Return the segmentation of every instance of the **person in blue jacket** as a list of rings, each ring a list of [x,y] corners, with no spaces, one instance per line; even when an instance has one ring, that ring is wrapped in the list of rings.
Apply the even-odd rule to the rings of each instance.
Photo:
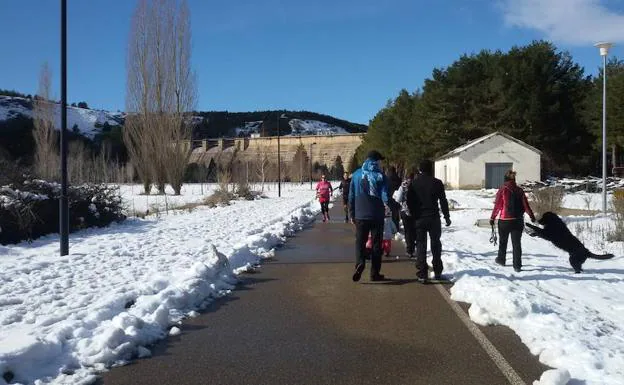
[[[368,153],[363,165],[352,174],[348,200],[350,209],[351,221],[355,224],[356,232],[356,262],[355,271],[352,277],[353,281],[359,281],[365,268],[366,250],[366,243],[370,232],[373,244],[372,250],[370,277],[371,281],[380,281],[386,279],[381,273],[382,242],[385,212],[388,204],[388,194],[387,179],[382,171],[380,162],[385,158],[378,151],[373,150]]]

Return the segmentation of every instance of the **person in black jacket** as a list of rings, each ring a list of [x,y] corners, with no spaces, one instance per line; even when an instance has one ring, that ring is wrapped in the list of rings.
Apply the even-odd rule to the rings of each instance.
[[[349,207],[348,203],[350,183],[351,183],[351,178],[349,177],[349,173],[345,172],[343,175],[343,179],[340,184],[338,188],[342,193],[343,208],[345,215],[345,223],[349,223]]]
[[[451,224],[447,199],[443,182],[433,176],[433,163],[429,160],[425,160],[420,163],[419,169],[420,173],[412,183],[407,194],[407,204],[414,221],[416,232],[416,259],[417,279],[425,284],[428,278],[428,266],[426,261],[427,243],[427,233],[431,241],[432,263],[436,280],[442,278],[443,264],[441,258],[442,245],[440,241],[441,231],[441,223],[439,211],[441,208],[447,227]],[[439,209],[438,200],[440,204]]]

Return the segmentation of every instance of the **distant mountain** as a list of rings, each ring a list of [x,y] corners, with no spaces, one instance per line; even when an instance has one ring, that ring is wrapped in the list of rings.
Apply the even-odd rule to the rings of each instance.
[[[256,134],[263,136],[275,136],[278,132],[278,117],[285,115],[279,122],[280,135],[330,135],[366,132],[368,126],[335,118],[331,116],[305,111],[282,111],[230,112],[226,111],[194,112],[192,120],[195,124],[193,132],[193,139],[228,137],[244,137]],[[92,140],[99,135],[110,131],[111,127],[122,126],[125,118],[125,113],[68,106],[67,114],[68,128],[74,134],[78,134]],[[13,91],[8,95],[3,95],[0,91],[0,130],[9,126],[14,128],[15,124],[7,124],[18,120],[32,119],[33,111],[33,99]],[[55,128],[60,129],[60,104],[55,103]]]
[[[217,112],[198,112],[193,116],[196,123],[193,139],[228,137],[246,137],[256,133],[262,136],[276,136],[278,132],[278,118],[285,115],[287,117],[279,119],[279,127],[280,135],[291,135],[295,136],[306,135],[330,135],[366,132],[368,127],[362,124],[353,123],[326,115],[305,111],[289,111],[282,110],[278,111],[232,112],[225,111]]]
[[[113,112],[68,106],[67,111],[67,127],[75,133],[79,133],[88,138],[92,139],[98,134],[102,132],[102,128],[106,126],[113,126],[122,125],[125,114],[120,112]],[[0,95],[0,121],[5,121],[18,118],[20,115],[32,119],[33,104],[33,100],[24,97],[6,96]],[[61,124],[60,111],[60,104],[55,104],[55,126],[58,130]]]

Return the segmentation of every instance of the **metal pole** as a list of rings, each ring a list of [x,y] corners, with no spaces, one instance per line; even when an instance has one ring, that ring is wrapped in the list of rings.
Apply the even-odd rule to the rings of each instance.
[[[314,144],[310,144],[310,187],[311,191],[313,189],[312,172],[312,145]]]
[[[68,237],[69,231],[68,205],[67,186],[68,182],[67,167],[67,139],[66,135],[67,127],[67,67],[66,59],[67,55],[67,46],[66,42],[67,38],[66,17],[66,0],[61,0],[61,131],[60,135],[61,169],[61,180],[60,215],[60,255],[64,256],[69,254],[69,241]]]
[[[277,138],[278,144],[278,197],[281,197],[281,164],[280,143],[280,117],[278,114],[277,125],[277,132],[278,140]]]
[[[606,69],[606,55],[603,55],[603,113],[602,136],[602,172],[603,184],[602,188],[603,212],[606,216],[607,210],[607,197],[606,188],[607,166],[606,162],[607,158],[606,148],[606,80],[607,76]]]

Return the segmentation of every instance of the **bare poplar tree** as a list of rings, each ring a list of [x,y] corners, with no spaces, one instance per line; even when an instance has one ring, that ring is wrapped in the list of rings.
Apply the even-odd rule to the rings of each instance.
[[[47,62],[42,65],[39,78],[38,94],[34,101],[33,110],[33,114],[34,128],[33,135],[35,143],[35,171],[38,176],[44,179],[51,180],[57,180],[59,176],[60,161],[59,154],[57,150],[58,142],[58,134],[54,128],[55,108],[54,104],[50,99],[50,93],[52,76]]]
[[[267,146],[264,146],[259,149],[257,157],[255,164],[256,166],[256,173],[259,180],[261,184],[261,191],[264,192],[264,187],[265,183],[271,178],[274,167],[270,160],[271,149]]]
[[[289,166],[288,170],[291,181],[298,181],[302,184],[304,179],[309,173],[308,170],[309,159],[307,153],[303,144],[301,144],[298,146],[292,161]]]
[[[152,79],[150,58],[151,50],[148,23],[147,1],[143,0],[138,3],[133,16],[128,44],[127,59],[126,110],[128,114],[124,124],[123,137],[133,168],[143,185],[145,194],[150,194],[152,179],[150,163],[152,159],[153,147],[151,138],[155,133],[150,129],[152,108],[150,104]]]
[[[191,66],[191,44],[190,13],[186,1],[182,1],[175,14],[175,19],[170,34],[171,42],[167,45],[172,56],[169,62],[169,85],[172,89],[174,100],[173,112],[169,112],[172,118],[169,129],[169,142],[164,144],[168,149],[166,167],[168,180],[174,190],[175,194],[179,195],[192,149],[186,146],[186,141],[191,138],[192,130],[192,123],[189,112],[194,111],[197,95],[196,78]]]
[[[165,182],[170,182],[175,192],[179,195],[191,149],[183,143],[191,137],[191,121],[186,116],[194,109],[197,92],[195,78],[190,65],[191,52],[190,35],[190,14],[185,0],[156,0],[152,1],[140,0],[134,14],[129,41],[127,66],[128,70],[127,110],[132,117],[125,127],[124,138],[129,151],[131,160],[145,186],[154,182],[159,190],[164,193]]]

